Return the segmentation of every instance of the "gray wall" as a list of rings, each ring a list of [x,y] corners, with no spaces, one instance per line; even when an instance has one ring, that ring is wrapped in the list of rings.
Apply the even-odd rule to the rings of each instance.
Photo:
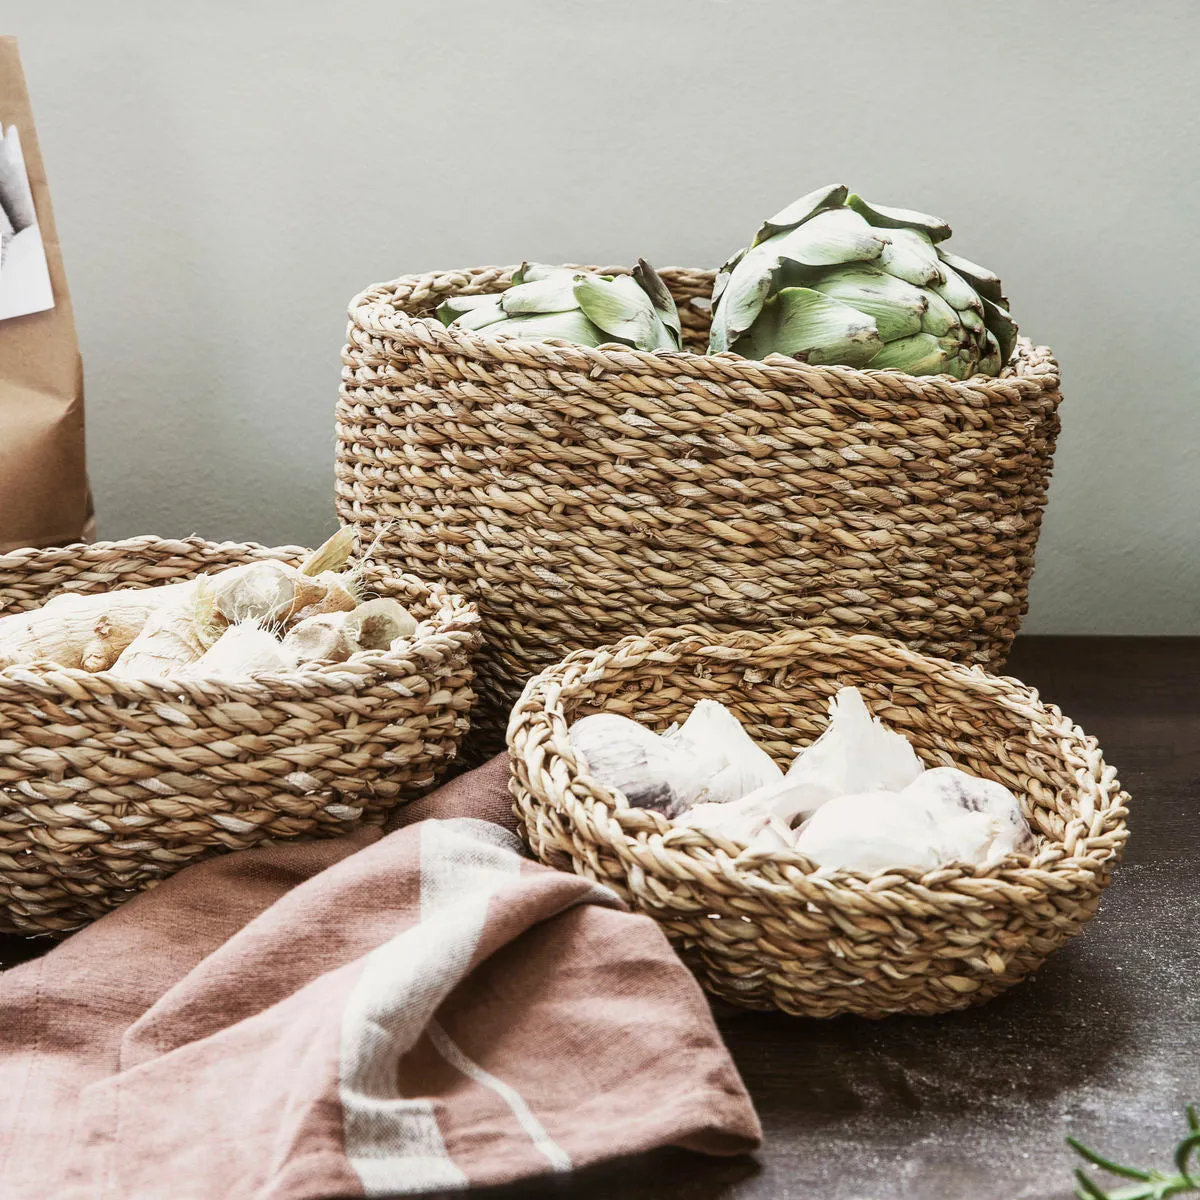
[[[332,419],[347,298],[369,283],[409,271],[528,259],[710,265],[744,242],[762,217],[813,186],[839,180],[882,202],[931,210],[952,220],[955,249],[1000,271],[1024,331],[1056,348],[1064,368],[1065,425],[1027,629],[1040,632],[1200,634],[1200,361],[1197,215],[1200,5],[1022,1],[995,6],[928,0],[823,3],[780,0],[517,0],[215,2],[8,0],[4,30],[20,37],[86,357],[92,461],[104,535],[148,532],[311,542],[332,526]]]

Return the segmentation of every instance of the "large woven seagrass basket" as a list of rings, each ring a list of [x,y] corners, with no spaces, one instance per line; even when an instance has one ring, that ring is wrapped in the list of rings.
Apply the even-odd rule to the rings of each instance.
[[[446,295],[501,291],[511,283],[511,267],[408,276],[370,288],[352,301],[338,416],[337,492],[340,516],[382,541],[379,553],[427,577],[442,579],[479,601],[485,632],[476,727],[497,739],[526,678],[568,651],[656,627],[693,623],[722,632],[800,624],[838,626],[895,637],[941,657],[994,666],[1002,662],[1023,616],[1058,428],[1059,374],[1049,350],[1022,342],[1001,377],[967,380],[805,365],[776,355],[763,364],[733,354],[705,357],[711,272],[667,269],[662,274],[679,304],[689,352],[655,352],[518,340],[444,328],[432,311]]]
[[[276,839],[338,835],[360,823],[380,823],[392,806],[425,793],[455,757],[474,699],[472,656],[479,643],[478,615],[471,603],[439,586],[367,566],[361,578],[367,592],[396,598],[418,617],[418,630],[405,648],[356,654],[346,663],[307,664],[294,672],[244,680],[139,680],[46,665],[0,669],[0,932],[63,933],[99,916],[133,894],[198,859]],[[0,555],[0,616],[37,607],[55,594],[157,585],[257,559],[300,560],[306,550],[142,537],[124,541]]]
[[[526,839],[540,861],[601,881],[657,920],[706,989],[737,1004],[809,1016],[934,1014],[982,1002],[1030,973],[1092,917],[1127,837],[1127,797],[1094,741],[1021,682],[930,657],[876,636],[817,629],[773,634],[632,636],[610,647],[574,653],[530,682],[512,715],[507,738],[513,766],[512,790]],[[686,716],[695,701],[707,697],[725,702],[782,766],[822,730],[830,694],[849,683],[860,687],[874,712],[907,736],[928,765],[953,765],[1004,784],[1018,795],[1038,841],[1033,856],[1011,856],[992,868],[951,866],[925,873],[905,868],[874,876],[816,867],[798,853],[756,851],[697,829],[675,827],[659,813],[635,808],[588,774],[567,736],[572,720],[595,710],[622,713],[659,729]]]

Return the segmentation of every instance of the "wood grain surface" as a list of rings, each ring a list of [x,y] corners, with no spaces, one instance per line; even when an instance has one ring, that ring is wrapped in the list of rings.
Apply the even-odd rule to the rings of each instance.
[[[763,1119],[767,1143],[753,1159],[711,1160],[683,1152],[661,1152],[573,1175],[477,1193],[488,1200],[801,1200],[1068,1200],[1076,1160],[1062,1140],[1069,1132],[1124,1161],[1166,1167],[1183,1127],[1183,1104],[1200,1098],[1200,969],[1196,949],[1200,861],[1200,639],[1020,638],[1007,666],[1097,737],[1131,795],[1131,844],[1095,922],[1030,980],[979,1009],[939,1018],[841,1019],[822,1022],[748,1013],[722,1016],[719,1022]],[[0,963],[10,964],[39,951],[41,944],[0,938]]]

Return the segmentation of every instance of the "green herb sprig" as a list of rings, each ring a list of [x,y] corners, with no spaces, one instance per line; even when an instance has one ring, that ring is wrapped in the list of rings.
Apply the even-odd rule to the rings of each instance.
[[[1190,1104],[1185,1107],[1188,1133],[1176,1146],[1174,1159],[1177,1174],[1169,1174],[1153,1169],[1138,1168],[1112,1161],[1072,1137],[1065,1140],[1082,1158],[1111,1174],[1138,1181],[1113,1191],[1105,1191],[1080,1168],[1075,1171],[1076,1184],[1075,1195],[1079,1200],[1161,1200],[1184,1193],[1200,1191],[1200,1170],[1195,1176],[1189,1172],[1189,1160],[1195,1155],[1200,1165],[1200,1118],[1195,1105]]]

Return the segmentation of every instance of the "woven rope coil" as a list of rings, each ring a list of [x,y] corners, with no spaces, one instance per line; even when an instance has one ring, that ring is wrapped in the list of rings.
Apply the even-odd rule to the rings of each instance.
[[[1001,378],[965,380],[803,365],[776,355],[764,363],[741,358],[524,341],[444,328],[431,312],[446,295],[499,291],[511,283],[511,267],[410,276],[371,288],[352,301],[338,415],[337,491],[340,517],[383,539],[382,552],[426,577],[442,579],[480,602],[484,624],[477,726],[497,736],[526,678],[568,651],[658,627],[692,622],[720,632],[817,624],[885,634],[941,656],[993,666],[1002,662],[1023,615],[1058,427],[1059,375],[1050,351],[1023,342]],[[671,269],[661,273],[679,303],[688,348],[702,351],[707,334],[711,272]]]
[[[940,1013],[984,1001],[1030,973],[1091,918],[1127,837],[1127,797],[1094,741],[1021,682],[926,656],[889,640],[822,629],[715,637],[692,629],[629,637],[610,647],[574,653],[530,682],[513,712],[508,732],[514,798],[526,839],[540,861],[601,881],[658,921],[705,988],[739,1005],[813,1016]],[[782,766],[823,730],[832,692],[848,684],[859,686],[875,714],[906,735],[929,766],[951,765],[1003,783],[1018,795],[1039,843],[1033,856],[1011,856],[990,869],[954,865],[927,873],[906,869],[875,876],[817,869],[799,854],[758,852],[697,829],[676,828],[657,812],[635,809],[588,774],[568,739],[569,724],[596,710],[621,713],[660,729],[686,716],[695,701],[707,697],[725,702]]]
[[[380,823],[389,809],[428,790],[454,757],[468,726],[474,696],[471,658],[479,643],[478,616],[472,604],[444,588],[367,565],[361,577],[366,592],[396,598],[421,622],[404,648],[358,654],[343,664],[306,664],[293,673],[232,680],[138,680],[45,665],[0,669],[0,932],[62,933],[97,917],[130,895],[200,858],[281,838],[335,836],[361,822]],[[165,584],[238,563],[267,559],[300,560],[301,548],[143,538],[50,550],[24,550],[0,556],[0,615],[35,608],[56,594]]]

